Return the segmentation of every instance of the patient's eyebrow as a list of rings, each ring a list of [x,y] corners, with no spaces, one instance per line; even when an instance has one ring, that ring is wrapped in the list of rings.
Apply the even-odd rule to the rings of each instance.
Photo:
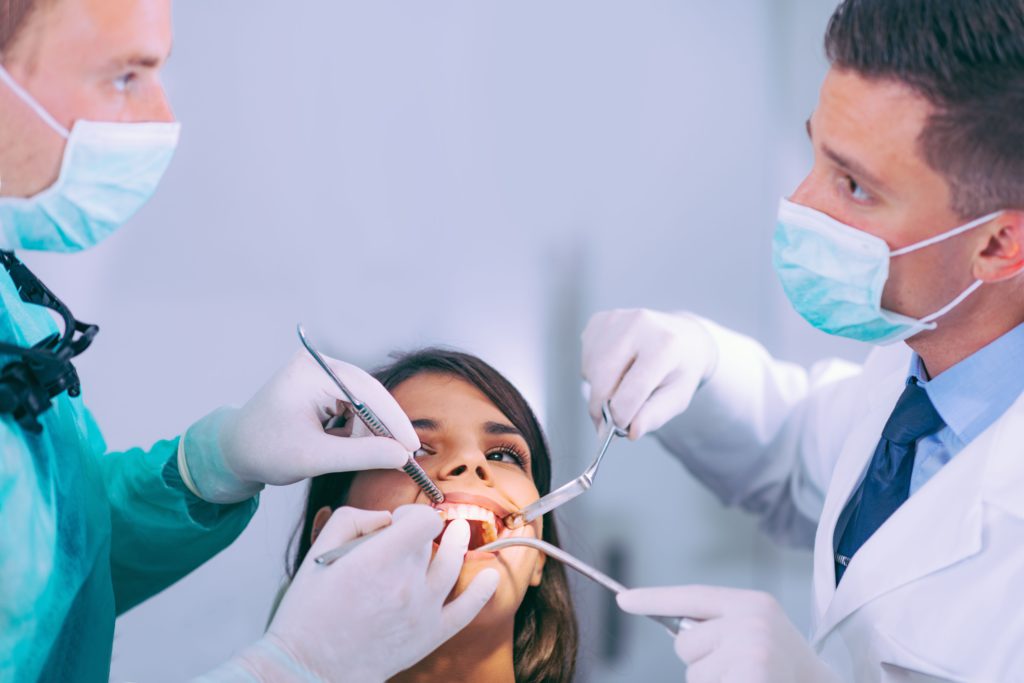
[[[414,429],[429,431],[436,431],[440,430],[440,425],[436,420],[425,418],[412,420],[411,423]]]
[[[521,436],[521,431],[512,425],[491,421],[484,424],[484,430],[487,434],[494,435],[514,435]]]

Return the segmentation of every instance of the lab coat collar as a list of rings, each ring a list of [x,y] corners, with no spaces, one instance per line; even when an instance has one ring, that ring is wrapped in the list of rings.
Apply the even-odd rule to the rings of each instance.
[[[857,560],[848,568],[837,591],[834,578],[833,535],[840,513],[862,478],[883,427],[905,384],[905,366],[886,373],[869,405],[868,414],[848,438],[836,466],[832,486],[826,499],[815,543],[814,570],[816,625],[811,642],[817,645],[850,614],[877,597],[928,574],[939,571],[982,550],[983,504],[993,505],[1024,519],[1024,458],[1020,458],[1020,444],[1024,442],[1024,397],[1018,399],[1009,410],[954,458],[905,503],[858,551]]]

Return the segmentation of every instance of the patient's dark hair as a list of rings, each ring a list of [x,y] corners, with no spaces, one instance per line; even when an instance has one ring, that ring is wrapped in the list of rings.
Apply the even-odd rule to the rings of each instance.
[[[529,588],[515,616],[514,656],[516,681],[530,683],[571,681],[574,673],[577,648],[577,626],[564,567],[558,562],[548,561],[544,564],[542,580],[539,586]],[[444,375],[460,379],[479,389],[510,421],[521,433],[529,448],[533,480],[542,497],[551,490],[551,467],[549,450],[539,422],[523,396],[506,378],[482,360],[469,354],[438,348],[429,348],[399,356],[390,364],[376,371],[373,375],[390,391],[407,380],[424,373]],[[312,478],[297,548],[291,571],[293,575],[310,549],[314,517],[324,505],[334,509],[345,504],[355,473],[336,473]],[[543,519],[543,539],[555,545],[560,544],[553,514],[548,513]]]
[[[918,140],[924,160],[948,181],[952,194],[952,209],[966,219],[1002,209],[1024,209],[1024,0],[844,0],[833,13],[825,37],[825,52],[833,65],[868,78],[891,79],[907,84],[930,102],[934,109]]]

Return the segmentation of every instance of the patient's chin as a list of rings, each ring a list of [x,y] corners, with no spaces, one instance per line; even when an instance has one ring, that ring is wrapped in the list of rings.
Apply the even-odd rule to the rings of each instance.
[[[446,602],[449,602],[463,593],[469,586],[480,572],[487,568],[493,568],[499,572],[500,580],[495,593],[473,623],[479,625],[513,618],[523,600],[529,585],[538,551],[526,548],[519,547],[504,550],[499,553],[484,553],[469,551],[466,556],[462,571]]]

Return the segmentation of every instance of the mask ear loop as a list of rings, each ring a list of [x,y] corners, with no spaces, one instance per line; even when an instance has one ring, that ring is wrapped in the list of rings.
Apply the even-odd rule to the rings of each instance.
[[[981,217],[959,227],[903,248],[891,251],[889,256],[893,257],[913,252],[943,241],[978,227],[994,219],[1003,212],[1000,210]],[[959,295],[937,311],[920,319],[919,323],[931,325],[934,329],[934,321],[946,314],[962,302],[982,285],[983,281],[979,279],[975,281]]]
[[[899,256],[904,254],[913,252],[943,241],[978,227],[992,220],[1001,214],[1003,210],[1000,210],[981,217],[959,227],[916,243],[890,252],[891,257]]]
[[[983,284],[983,280],[977,280],[949,303],[934,313],[920,319],[919,322],[930,324],[947,313],[958,305],[975,291]]]
[[[59,123],[39,102],[18,83],[14,79],[1,64],[0,66],[0,81],[2,81],[27,105],[50,127],[62,137],[66,139],[70,136],[70,131]]]

